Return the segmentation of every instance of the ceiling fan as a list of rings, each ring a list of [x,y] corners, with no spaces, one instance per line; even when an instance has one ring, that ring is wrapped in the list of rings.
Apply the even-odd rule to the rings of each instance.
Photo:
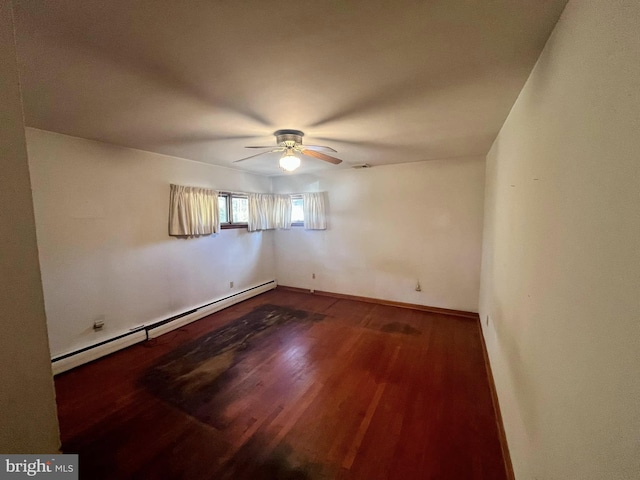
[[[234,161],[233,164],[263,155],[276,152],[284,152],[284,155],[280,158],[279,163],[280,168],[289,172],[293,171],[300,166],[300,159],[299,155],[304,155],[312,157],[334,164],[339,164],[343,161],[321,152],[337,152],[333,148],[325,146],[309,145],[302,145],[303,132],[298,130],[283,129],[274,132],[277,146],[274,148],[271,146],[248,146],[244,148],[260,148],[264,149],[269,148],[271,150]]]

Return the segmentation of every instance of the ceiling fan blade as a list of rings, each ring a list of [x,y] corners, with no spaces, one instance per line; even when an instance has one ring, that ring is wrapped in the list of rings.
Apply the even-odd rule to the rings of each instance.
[[[305,155],[314,157],[316,158],[336,165],[342,163],[342,160],[336,158],[316,151],[310,150],[305,148],[300,152]]]
[[[299,147],[303,150],[305,149],[320,152],[324,151],[337,153],[337,150],[327,146],[309,145],[302,145]]]
[[[245,148],[273,148],[273,145],[269,145],[271,146],[245,146]]]
[[[236,163],[240,162],[256,157],[263,155],[269,154],[271,153],[281,151],[276,149],[277,150],[272,150],[268,152],[264,152],[253,155],[248,157],[242,158],[238,160],[235,160],[231,163]]]

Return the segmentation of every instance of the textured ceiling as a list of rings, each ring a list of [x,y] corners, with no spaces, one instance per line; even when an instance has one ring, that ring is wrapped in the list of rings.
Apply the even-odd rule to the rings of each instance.
[[[149,0],[15,0],[15,10],[18,52],[27,126],[269,175],[280,174],[275,153],[235,164],[230,162],[257,152],[243,146],[276,144],[272,132],[284,128],[304,130],[306,143],[332,146],[344,163],[337,167],[315,159],[303,159],[302,173],[361,164],[380,165],[486,154],[515,100],[567,0],[475,0],[317,1]]]

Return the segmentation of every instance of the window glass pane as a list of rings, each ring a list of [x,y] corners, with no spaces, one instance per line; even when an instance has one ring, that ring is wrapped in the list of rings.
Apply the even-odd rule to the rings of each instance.
[[[294,197],[292,200],[292,217],[291,219],[292,223],[304,223],[303,203],[303,199]]]
[[[248,223],[248,198],[244,197],[240,197],[232,196],[232,219],[233,223]]]
[[[227,204],[228,198],[227,196],[218,196],[218,203],[220,223],[222,224],[225,223],[229,223],[228,214]]]

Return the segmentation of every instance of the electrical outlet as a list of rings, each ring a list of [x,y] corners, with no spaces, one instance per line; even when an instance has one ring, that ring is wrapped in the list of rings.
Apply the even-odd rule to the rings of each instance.
[[[234,288],[234,283],[235,282],[231,281],[229,283],[229,288]]]
[[[101,316],[96,317],[93,324],[93,330],[95,331],[99,331],[103,329],[104,327],[105,320],[105,316],[103,315],[99,315]]]
[[[316,274],[314,273],[312,273],[312,279],[315,279],[316,278]]]

